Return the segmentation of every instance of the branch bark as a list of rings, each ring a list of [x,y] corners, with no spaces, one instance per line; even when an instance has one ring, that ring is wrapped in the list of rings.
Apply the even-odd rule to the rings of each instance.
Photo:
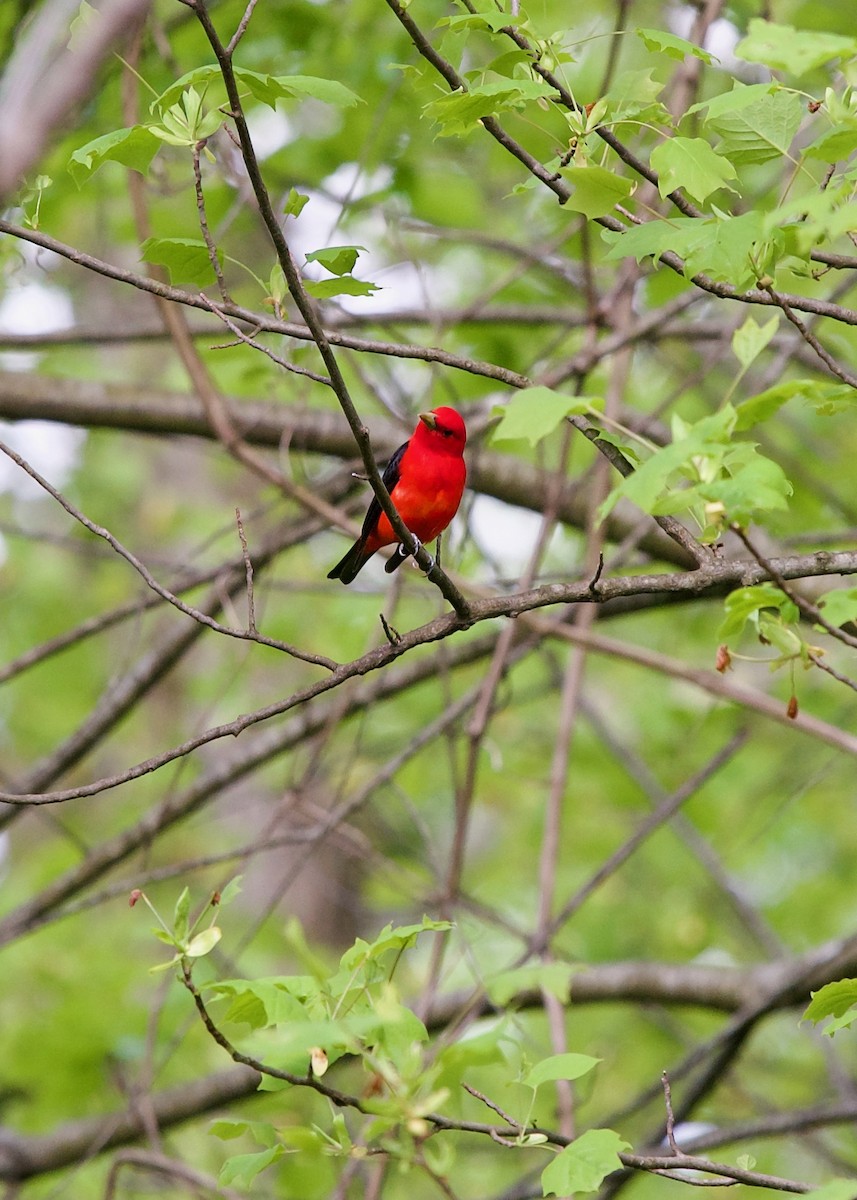
[[[623,1002],[703,1007],[732,1013],[767,995],[778,995],[777,1009],[802,1003],[808,994],[797,995],[787,990],[788,982],[800,977],[813,990],[834,978],[857,971],[857,948],[851,940],[822,947],[798,958],[743,969],[653,962],[626,962],[586,967],[573,976],[571,1005]],[[0,1180],[8,1183],[46,1174],[78,1161],[142,1139],[146,1134],[137,1114],[131,1108],[60,1125],[47,1135],[23,1135],[5,1128],[0,1134]],[[241,1065],[154,1094],[151,1098],[152,1113],[162,1130],[255,1095],[261,1078],[257,1072]],[[796,1128],[852,1121],[854,1113],[853,1105],[830,1105],[802,1114],[781,1114],[757,1123],[764,1128],[747,1136],[779,1136]],[[438,1030],[457,1017],[468,998],[462,994],[451,994],[438,1000],[426,1019],[430,1029]],[[695,1151],[727,1143],[725,1132],[696,1139],[685,1148]],[[543,999],[539,991],[521,993],[513,1002],[516,1008],[540,1007]],[[479,1011],[487,1014],[494,1010],[485,999]]]
[[[208,439],[216,438],[201,401],[193,395],[114,384],[94,384],[74,379],[58,380],[33,374],[0,372],[0,418],[6,420],[43,420],[89,428],[106,428],[165,436],[180,434]],[[354,439],[342,418],[335,412],[223,398],[227,417],[245,443],[278,449],[286,442],[290,448],[353,460],[355,453]],[[542,512],[558,486],[556,479],[519,458],[480,448],[469,454],[468,486],[473,490],[532,511]],[[657,529],[652,529],[640,537],[639,546],[654,559],[691,568],[697,559]],[[558,520],[578,528],[586,528],[587,506],[584,490],[570,481],[561,481],[556,506]],[[610,540],[621,541],[639,525],[639,514],[628,505],[607,518],[607,533]],[[373,427],[373,444],[380,457],[391,455],[402,439],[402,432],[388,422]]]

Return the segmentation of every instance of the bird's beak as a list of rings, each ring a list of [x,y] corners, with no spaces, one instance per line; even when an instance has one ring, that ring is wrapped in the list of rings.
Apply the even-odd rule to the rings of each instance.
[[[437,428],[437,418],[433,412],[430,411],[419,414],[419,420],[425,424],[429,428],[433,430]]]

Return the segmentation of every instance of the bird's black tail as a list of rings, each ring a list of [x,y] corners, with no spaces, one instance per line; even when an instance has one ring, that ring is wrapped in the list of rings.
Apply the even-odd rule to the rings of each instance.
[[[339,579],[343,584],[347,585],[351,583],[371,556],[365,552],[366,539],[361,536],[344,556],[331,570],[326,577],[330,579]]]
[[[409,553],[401,543],[396,548],[395,553],[390,556],[385,565],[385,572],[389,574],[397,570],[410,556],[410,551]]]

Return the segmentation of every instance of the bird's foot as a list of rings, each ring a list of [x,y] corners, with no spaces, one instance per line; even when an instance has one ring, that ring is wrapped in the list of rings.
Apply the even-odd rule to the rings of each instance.
[[[436,559],[430,555],[430,562],[427,568],[424,569],[424,574],[429,575],[436,565]],[[415,544],[414,555],[423,547],[423,543],[413,534]],[[408,553],[403,546],[400,546],[400,551],[404,554]]]
[[[399,543],[394,554],[387,563],[385,570],[389,573],[395,570],[406,559],[413,555],[415,556],[424,545],[419,538],[412,534],[415,545],[412,551],[403,544]],[[436,559],[430,555],[430,561],[428,566],[425,570],[425,574],[430,574],[436,565]]]

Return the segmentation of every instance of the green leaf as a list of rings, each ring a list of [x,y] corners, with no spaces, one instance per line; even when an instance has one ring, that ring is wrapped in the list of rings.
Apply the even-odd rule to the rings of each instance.
[[[638,27],[635,31],[650,52],[660,52],[675,60],[682,61],[690,55],[710,65],[717,61],[714,56],[700,47],[682,38],[663,30]]]
[[[566,1196],[575,1192],[590,1192],[598,1190],[605,1177],[613,1171],[621,1168],[622,1164],[619,1154],[630,1147],[615,1131],[607,1129],[594,1129],[586,1132],[559,1153],[542,1173],[541,1180],[544,1197],[549,1195]]]
[[[222,908],[229,904],[241,893],[243,876],[239,875],[232,878],[224,887],[220,892],[219,899],[219,906]]]
[[[857,1020],[857,1006],[855,1006],[837,1018],[832,1018],[822,1031],[826,1036],[832,1037],[841,1029],[850,1028]]]
[[[326,1015],[319,982],[310,976],[293,976],[288,977],[270,977],[252,980],[229,980],[207,985],[205,990],[217,996],[227,998],[230,1002],[226,1015],[226,1020],[246,1023],[255,1029],[279,1024],[307,1022],[314,1017]]]
[[[317,262],[334,275],[341,276],[351,273],[361,252],[365,252],[365,247],[359,246],[344,245],[320,249],[306,254],[306,262]]]
[[[851,187],[846,182],[839,186],[832,185],[820,192],[801,195],[787,201],[765,214],[765,227],[769,232],[781,226],[788,233],[793,245],[793,253],[806,256],[818,244],[834,242],[840,236],[849,234],[856,228]]]
[[[358,1053],[363,1046],[377,1046],[383,1023],[379,1016],[371,1012],[364,1011],[340,1021],[324,1020],[297,1023],[287,1022],[278,1026],[276,1041],[266,1052],[266,1062],[286,1072],[303,1075],[309,1070],[312,1051],[317,1048],[323,1048],[331,1065],[346,1053]]]
[[[149,238],[141,245],[141,255],[144,260],[165,266],[173,283],[194,283],[202,285],[211,283],[215,278],[206,243],[201,239],[179,238]],[[218,250],[218,261],[222,262],[222,253]]]
[[[630,227],[621,233],[610,230],[602,230],[602,237],[610,246],[606,256],[609,261],[615,261],[627,257],[632,257],[639,263],[650,255],[656,263],[664,252],[671,251],[683,256],[687,253],[688,244],[695,240],[705,237],[704,228],[706,223],[692,218],[671,218],[667,220],[654,219]]]
[[[288,292],[285,275],[279,263],[275,263],[271,270],[269,278],[267,282],[268,292],[268,298],[266,302],[270,301],[281,304]]]
[[[306,290],[314,297],[318,299],[326,299],[340,295],[363,296],[371,296],[379,287],[371,282],[358,280],[348,275],[340,277],[319,281],[305,281]]]
[[[185,887],[178,898],[175,906],[173,922],[173,931],[178,942],[184,942],[188,934],[189,922],[190,895],[189,889]]]
[[[158,138],[146,127],[138,125],[130,128],[117,130],[92,140],[73,152],[69,160],[68,169],[78,187],[106,161],[116,161],[144,175],[160,145]]]
[[[189,87],[185,91],[182,97],[182,104],[189,129],[193,129],[199,121],[202,109],[202,97],[198,91],[193,87]]]
[[[702,272],[741,288],[756,281],[758,272],[751,257],[759,258],[759,243],[763,236],[764,218],[761,212],[752,211],[739,216],[719,215],[707,219],[675,218],[648,221],[641,225],[631,227],[621,233],[605,230],[601,235],[610,246],[606,256],[611,262],[631,255],[638,262],[651,255],[656,262],[668,250],[685,259],[685,275],[689,278]]]
[[[735,331],[732,338],[732,349],[745,371],[768,344],[778,328],[779,318],[776,314],[764,326],[759,326],[752,317],[748,317],[740,328]]]
[[[473,78],[480,79],[486,72],[511,78],[521,74],[520,67],[524,67],[524,74],[529,74],[528,69],[532,63],[532,57],[521,49],[512,49],[501,53],[476,72],[465,72],[465,78],[469,79]],[[496,10],[491,16],[500,14]],[[509,14],[505,15],[509,25]]]
[[[848,978],[830,983],[815,992],[811,992],[811,1001],[803,1014],[802,1019],[809,1020],[816,1024],[829,1017],[840,1019],[851,1013],[854,1020],[857,1016],[857,1002],[857,979]]]
[[[601,520],[609,513],[619,498],[625,497],[653,515],[677,512],[702,504],[706,509],[705,537],[709,540],[717,535],[725,518],[743,523],[756,518],[760,512],[784,508],[792,488],[778,464],[760,454],[753,443],[732,440],[737,412],[726,403],[719,411],[691,425],[677,418],[673,418],[673,441],[655,452],[629,476],[616,485],[598,511]]]
[[[212,1122],[209,1128],[209,1132],[221,1140],[233,1140],[245,1134],[250,1134],[258,1144],[266,1148],[270,1148],[279,1143],[278,1132],[274,1125],[269,1122],[250,1120],[237,1120],[221,1119]]]
[[[744,431],[774,415],[785,403],[796,397],[806,397],[816,391],[816,381],[799,379],[785,381],[740,403],[736,408],[737,419],[736,424],[736,432]]]
[[[68,46],[74,53],[78,53],[84,39],[90,36],[99,19],[97,9],[86,0],[80,0],[76,15],[70,20],[68,29],[69,37]]]
[[[339,81],[304,75],[286,76],[274,76],[236,67],[235,73],[240,86],[257,100],[274,108],[280,99],[311,98],[338,107],[350,107],[362,102],[359,97]],[[226,96],[219,67],[215,64],[209,64],[190,71],[175,81],[151,103],[150,110],[155,113],[162,113],[178,101],[189,87],[210,88],[218,93],[218,99]]]
[[[238,1121],[222,1119],[212,1122],[209,1128],[209,1132],[222,1140],[232,1140],[237,1138],[247,1132],[250,1124],[246,1121]]]
[[[673,476],[682,467],[691,466],[697,457],[724,453],[728,447],[734,424],[734,410],[727,404],[721,411],[701,420],[694,425],[674,424],[674,441],[658,449],[631,474],[617,485],[599,509],[599,519],[603,520],[621,496],[631,500],[645,511],[650,512],[670,484]]]
[[[572,397],[541,385],[518,391],[501,411],[501,419],[493,434],[493,441],[528,440],[532,446],[553,432],[567,415],[586,413],[597,407],[603,407],[603,400],[595,397],[581,396]]]
[[[381,990],[381,995],[374,998],[372,1002],[372,1012],[378,1019],[377,1027],[371,1030],[371,1044],[384,1050],[394,1063],[401,1063],[415,1047],[427,1043],[429,1038],[425,1025],[413,1011],[398,1000],[394,989],[388,987]]]
[[[45,174],[38,174],[31,184],[25,184],[18,196],[24,215],[24,224],[35,230],[39,227],[42,201],[46,192],[53,184],[53,179]]]
[[[288,216],[298,217],[309,200],[309,196],[299,193],[293,186],[289,192],[286,202],[283,208],[283,213]]]
[[[738,216],[723,216],[709,221],[690,238],[685,254],[685,274],[690,278],[702,271],[715,279],[729,282],[740,289],[755,283],[760,271],[753,261],[760,258],[760,244],[763,234],[764,217],[759,211],[751,211]]]
[[[706,141],[700,138],[688,138],[675,136],[660,144],[651,154],[651,165],[659,174],[659,191],[663,198],[679,187],[701,203],[713,192],[728,185],[728,180],[736,178],[736,170],[729,160],[716,153]]]
[[[440,126],[439,136],[459,136],[474,128],[481,118],[511,109],[520,109],[530,102],[555,95],[554,90],[540,79],[511,79],[506,78],[473,86],[466,92],[457,91],[443,95],[426,106],[424,112]]]
[[[737,416],[736,431],[743,431],[773,415],[782,405],[795,398],[802,399],[823,415],[830,415],[844,408],[852,409],[857,399],[854,389],[847,385],[812,379],[797,379],[785,381],[741,403],[736,409]]]
[[[525,1085],[535,1088],[546,1082],[560,1080],[574,1080],[580,1078],[595,1068],[602,1060],[585,1054],[577,1053],[564,1053],[551,1056],[536,1064],[522,1080]]]
[[[772,583],[764,583],[734,590],[724,601],[726,617],[718,630],[718,639],[728,640],[740,635],[749,620],[755,620],[759,613],[766,609],[772,609],[782,612],[783,616],[790,620],[797,620],[797,611],[791,601]]]
[[[824,32],[816,32],[805,29],[798,30],[791,26],[772,23],[756,17],[750,21],[748,35],[736,46],[735,55],[749,62],[759,63],[772,69],[785,71],[799,77],[837,58],[850,59],[857,53],[857,39]]]
[[[185,952],[189,957],[196,958],[207,956],[215,946],[221,940],[222,932],[218,926],[211,926],[201,931],[193,937],[186,948]]]
[[[244,69],[236,71],[239,82],[248,87],[254,97],[274,108],[278,100],[296,98],[310,98],[335,107],[352,107],[363,102],[357,94],[337,80],[301,75],[277,76],[263,75]]]
[[[730,521],[745,525],[763,513],[788,508],[787,502],[793,491],[792,486],[779,464],[760,453],[753,443],[737,442],[724,457],[720,477],[710,482],[703,482],[698,489],[703,502],[721,504]]]
[[[688,108],[686,115],[689,116],[701,111],[707,111],[707,121],[715,119],[722,115],[738,111],[753,104],[762,97],[770,94],[778,89],[778,85],[771,83],[763,83],[746,85],[737,80],[733,80],[732,90],[701,101]]]
[[[803,117],[802,99],[795,93],[784,89],[758,96],[751,105],[728,111],[709,119],[708,123],[723,139],[717,150],[735,165],[765,162],[787,154]]]
[[[836,589],[822,595],[817,601],[824,617],[831,624],[838,627],[857,620],[857,587]]]
[[[564,178],[573,186],[573,191],[566,203],[567,207],[592,219],[602,216],[611,211],[617,204],[626,200],[633,190],[633,184],[626,178],[597,165],[583,165],[571,167],[563,171]]]
[[[185,125],[178,120],[175,107],[163,115],[163,125],[152,124],[149,131],[158,139],[166,144],[178,147],[191,148],[195,140]]]
[[[487,9],[479,12],[467,13],[441,18],[436,24],[436,28],[448,27],[453,30],[468,28],[482,29],[496,32],[506,27],[521,25],[520,21],[507,12]]]
[[[857,126],[852,124],[849,128],[836,127],[826,131],[803,149],[806,158],[817,159],[831,164],[848,158],[857,147]]]
[[[230,1187],[249,1188],[260,1172],[270,1165],[286,1153],[285,1148],[279,1144],[267,1150],[234,1156],[226,1160],[219,1173],[219,1183],[224,1187]]]
[[[395,927],[389,922],[370,944],[361,938],[356,939],[355,944],[344,953],[340,961],[341,970],[350,972],[370,961],[376,960],[391,950],[398,952],[414,944],[418,935],[424,932],[445,932],[452,928],[451,922],[434,920],[424,916],[421,923]]]
[[[150,113],[162,115],[181,99],[187,88],[200,88],[205,92],[212,84],[219,87],[221,96],[225,92],[219,67],[215,64],[209,64],[194,69],[171,83],[167,89],[156,97],[150,104]]]
[[[822,380],[807,381],[807,386],[801,398],[821,415],[828,416],[844,410],[852,410],[857,399],[854,389],[846,384],[839,384]]]
[[[180,955],[176,954],[173,958],[167,961],[153,965],[148,970],[148,974],[157,974],[167,971],[180,961]]]
[[[785,658],[791,658],[800,654],[803,644],[797,633],[783,625],[782,621],[766,613],[760,613],[758,625],[760,637],[777,651]]]

